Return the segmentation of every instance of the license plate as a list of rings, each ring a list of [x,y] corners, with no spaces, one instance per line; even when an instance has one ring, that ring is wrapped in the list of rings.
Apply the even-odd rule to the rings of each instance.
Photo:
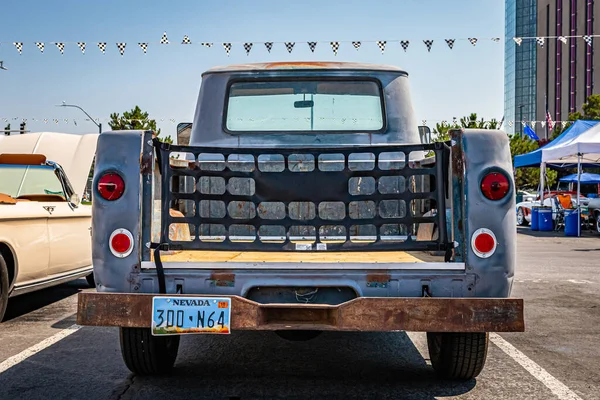
[[[197,297],[178,297],[154,297],[152,305],[153,310],[152,325],[152,334],[156,336],[165,335],[196,334],[230,334],[231,303],[229,298]]]

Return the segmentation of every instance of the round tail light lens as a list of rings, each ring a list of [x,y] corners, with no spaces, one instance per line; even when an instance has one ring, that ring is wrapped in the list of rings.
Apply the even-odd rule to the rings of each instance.
[[[106,173],[100,177],[97,184],[97,188],[98,192],[102,198],[106,200],[113,201],[119,199],[122,195],[124,191],[125,187],[124,181],[121,176],[115,173]]]
[[[488,229],[484,228],[480,228],[473,234],[471,243],[473,251],[478,257],[483,258],[487,258],[491,256],[495,252],[497,245],[496,237],[492,231]]]
[[[510,184],[508,178],[503,174],[499,172],[491,172],[484,177],[481,183],[481,188],[483,195],[487,198],[491,200],[499,200],[505,197],[508,193],[510,189]]]
[[[109,239],[109,246],[112,253],[114,256],[121,258],[127,257],[132,252],[133,248],[133,236],[128,230],[124,229],[116,229],[111,235]]]

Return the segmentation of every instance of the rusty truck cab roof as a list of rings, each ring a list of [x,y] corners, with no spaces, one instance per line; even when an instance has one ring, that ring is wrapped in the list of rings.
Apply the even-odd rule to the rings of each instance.
[[[203,74],[207,74],[231,72],[246,72],[269,71],[304,70],[334,70],[338,71],[345,70],[375,71],[396,72],[401,74],[408,75],[406,71],[396,66],[376,64],[345,62],[297,62],[280,62],[258,63],[236,64],[225,66],[217,66],[207,70]]]

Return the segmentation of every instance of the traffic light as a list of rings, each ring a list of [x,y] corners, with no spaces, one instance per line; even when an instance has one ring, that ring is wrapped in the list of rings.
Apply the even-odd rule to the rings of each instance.
[[[22,122],[20,125],[20,134],[21,134],[25,133],[26,127],[26,122]]]

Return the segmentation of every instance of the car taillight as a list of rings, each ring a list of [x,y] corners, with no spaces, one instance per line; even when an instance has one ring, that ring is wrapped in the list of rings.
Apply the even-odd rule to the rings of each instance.
[[[483,258],[488,258],[495,252],[497,244],[496,238],[494,234],[491,230],[484,228],[480,228],[474,232],[472,238],[471,242],[472,248],[474,252],[478,257]]]
[[[124,181],[121,176],[115,173],[106,173],[100,177],[97,184],[97,188],[98,192],[103,199],[111,201],[119,199],[122,195],[125,189],[125,185]]]
[[[117,257],[122,258],[126,257],[132,252],[133,248],[133,236],[128,230],[124,229],[116,229],[111,235],[109,239],[109,247],[113,255]]]
[[[491,200],[499,200],[505,197],[508,193],[510,189],[510,184],[508,178],[503,174],[499,172],[491,172],[485,176],[482,180],[481,184],[481,188],[483,195],[487,198]]]

